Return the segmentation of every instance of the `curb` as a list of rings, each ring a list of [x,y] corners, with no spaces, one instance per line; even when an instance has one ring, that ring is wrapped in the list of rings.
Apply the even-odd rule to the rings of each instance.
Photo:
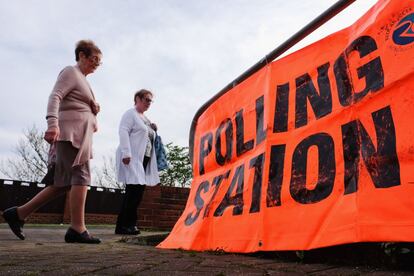
[[[169,234],[170,233],[161,233],[163,234],[158,234],[138,236],[134,236],[132,237],[128,236],[124,236],[118,241],[120,242],[145,246],[155,246],[157,245],[165,239]]]

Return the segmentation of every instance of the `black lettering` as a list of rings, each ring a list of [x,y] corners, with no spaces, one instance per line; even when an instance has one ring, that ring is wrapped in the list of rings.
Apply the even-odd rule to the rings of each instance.
[[[384,87],[384,74],[381,60],[379,56],[370,61],[357,69],[358,77],[360,79],[365,78],[365,88],[359,92],[355,92],[354,89],[351,78],[350,69],[348,65],[348,57],[351,52],[356,51],[359,53],[360,59],[377,50],[377,46],[375,40],[368,36],[362,36],[353,41],[350,46],[346,49],[344,53],[339,56],[334,65],[334,72],[336,80],[338,92],[339,100],[342,106],[348,106],[359,101],[363,98],[370,92],[376,92]]]
[[[266,137],[266,131],[264,128],[264,96],[260,96],[256,101],[256,109],[255,107],[256,113],[256,145],[259,145]]]
[[[230,119],[226,118],[228,119],[223,120],[219,126],[216,132],[216,136],[215,151],[216,161],[219,165],[223,165],[231,160],[232,152],[233,130],[233,125]],[[222,155],[221,150],[222,152],[221,146],[222,144],[221,133],[224,128],[225,128],[225,133],[226,151],[224,155]]]
[[[344,194],[354,193],[357,190],[359,174],[360,146],[360,141],[358,133],[358,125],[357,121],[352,121],[342,126],[343,153],[344,163],[344,184],[345,188]]]
[[[275,110],[274,120],[273,127],[273,132],[275,133],[286,132],[288,129],[288,118],[289,96],[289,83],[285,83],[285,84],[277,86]]]
[[[212,143],[213,137],[212,133],[209,132],[203,136],[200,141],[200,146],[199,165],[199,174],[202,175],[205,173],[204,162],[204,160],[212,150]],[[207,145],[206,143],[207,141]]]
[[[318,67],[318,79],[319,95],[316,89],[309,74],[307,73],[301,76],[296,79],[295,123],[295,127],[298,128],[304,126],[308,123],[307,104],[307,99],[309,102],[317,119],[321,118],[332,112],[332,100],[331,89],[328,75],[328,71],[330,64],[326,63]]]
[[[293,199],[298,202],[304,204],[309,204],[318,202],[328,197],[332,193],[336,171],[334,147],[334,142],[331,136],[325,133],[318,133],[304,139],[295,149],[293,156],[290,189],[290,193]],[[308,151],[311,146],[317,146],[318,150],[319,169],[318,170],[318,181],[313,190],[307,189],[306,185],[307,163],[307,159]]]
[[[249,212],[252,213],[259,212],[260,210],[261,194],[262,183],[263,167],[265,156],[264,158],[264,153],[262,153],[250,161],[250,168],[254,168],[254,176],[252,194],[252,201]]]
[[[250,140],[246,142],[244,142],[244,124],[243,113],[243,109],[236,113],[236,119],[235,117],[236,123],[236,140],[237,156],[239,156],[248,151],[252,149],[254,145],[254,143],[253,139]]]
[[[243,198],[244,176],[244,164],[237,168],[234,175],[229,188],[225,196],[215,211],[214,214],[215,217],[223,215],[225,209],[233,205],[233,215],[242,215],[244,203]],[[235,195],[231,196],[236,185],[237,185]]]
[[[391,110],[389,106],[372,113],[377,139],[377,151],[375,148],[366,130],[359,120],[352,121],[342,126],[343,151],[345,168],[344,181],[345,189],[344,194],[355,193],[358,189],[359,170],[360,156],[361,154],[371,178],[376,188],[386,188],[401,185],[400,176],[400,167],[396,149],[396,134]]]
[[[269,172],[269,176],[266,201],[267,203],[267,207],[273,207],[281,205],[281,190],[283,179],[284,164],[285,154],[286,145],[273,145],[271,148],[270,159]]]
[[[207,217],[209,215],[211,207],[212,202],[213,202],[221,184],[223,180],[228,178],[230,173],[230,170],[225,173],[221,175],[217,176],[213,179],[212,186],[215,186],[215,188],[212,196],[209,202],[206,206],[205,210],[204,215],[203,217]]]
[[[185,220],[185,225],[188,226],[192,225],[197,219],[204,205],[204,201],[201,196],[201,194],[202,190],[204,193],[208,192],[209,188],[209,182],[207,181],[203,181],[199,186],[196,192],[194,203],[196,207],[196,212],[194,216],[193,217],[192,213],[188,214]]]

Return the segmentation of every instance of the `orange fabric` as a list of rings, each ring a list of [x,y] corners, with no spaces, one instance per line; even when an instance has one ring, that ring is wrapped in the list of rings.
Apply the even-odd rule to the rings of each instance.
[[[381,0],[353,25],[290,55],[270,64],[216,100],[199,118],[195,130],[193,165],[194,179],[186,208],[168,238],[157,246],[161,248],[179,248],[193,250],[224,250],[230,252],[248,252],[272,250],[303,250],[339,244],[367,241],[414,241],[414,170],[412,166],[414,161],[414,77],[414,1]]]

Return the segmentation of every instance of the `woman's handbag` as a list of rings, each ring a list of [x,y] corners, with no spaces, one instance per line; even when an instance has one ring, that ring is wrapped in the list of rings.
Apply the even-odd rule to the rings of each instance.
[[[156,135],[154,143],[155,150],[156,156],[157,161],[158,171],[160,171],[168,169],[168,165],[166,152],[160,136],[158,135]]]

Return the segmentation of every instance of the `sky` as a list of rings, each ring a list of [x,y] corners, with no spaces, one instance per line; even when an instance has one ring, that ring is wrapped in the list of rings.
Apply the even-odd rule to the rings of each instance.
[[[47,129],[45,117],[47,101],[58,74],[66,65],[75,65],[74,50],[76,42],[81,39],[93,39],[103,52],[102,66],[87,78],[102,109],[98,116],[99,130],[94,136],[94,159],[91,164],[99,167],[104,157],[113,156],[118,143],[118,124],[123,113],[133,106],[133,95],[138,89],[145,88],[154,92],[154,103],[146,114],[158,127],[158,132],[165,143],[171,142],[181,146],[188,146],[188,139],[191,122],[198,108],[233,80],[336,2],[335,0],[254,0],[154,0],[150,1],[136,0],[12,0],[0,0],[0,116],[0,160],[16,157],[14,150],[25,129],[35,125],[43,131]],[[377,0],[358,0],[294,47],[288,53],[292,52],[350,25],[375,4]]]

